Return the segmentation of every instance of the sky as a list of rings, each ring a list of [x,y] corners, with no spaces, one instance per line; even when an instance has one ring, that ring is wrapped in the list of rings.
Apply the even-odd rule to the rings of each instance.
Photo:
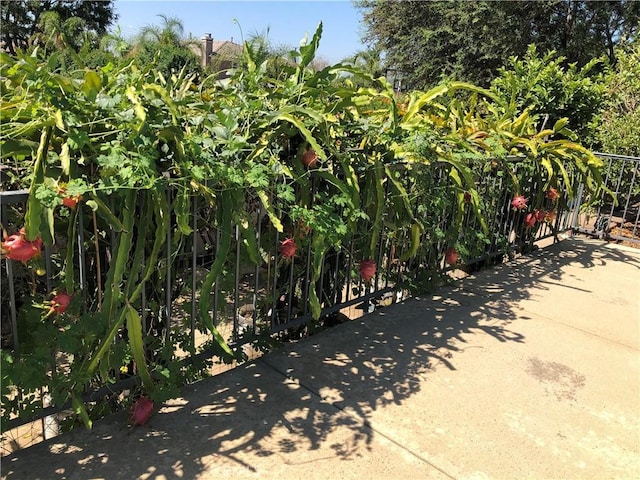
[[[310,40],[320,21],[323,21],[323,33],[316,57],[325,60],[329,63],[335,63],[365,48],[360,39],[362,31],[360,11],[353,5],[352,0],[291,0],[285,1],[263,0],[207,0],[193,1],[157,0],[115,0],[115,10],[118,15],[116,23],[125,37],[132,37],[143,27],[149,25],[163,25],[159,14],[180,19],[184,27],[184,35],[200,38],[206,33],[210,33],[215,40],[232,40],[239,44],[253,34],[269,31],[268,37],[274,46],[286,45],[297,48],[306,34]]]

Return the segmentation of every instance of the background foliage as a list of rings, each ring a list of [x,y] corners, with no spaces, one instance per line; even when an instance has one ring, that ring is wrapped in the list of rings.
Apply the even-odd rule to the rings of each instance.
[[[510,56],[525,56],[529,44],[536,44],[540,52],[552,50],[581,67],[602,56],[606,56],[612,64],[616,62],[615,47],[619,42],[632,39],[637,35],[640,16],[640,3],[628,0],[600,2],[590,1],[559,0],[503,2],[475,1],[471,9],[467,2],[447,1],[388,1],[364,0],[358,3],[363,13],[363,19],[366,29],[365,39],[374,47],[382,49],[385,54],[385,67],[403,71],[412,88],[421,88],[438,83],[443,77],[469,81],[486,86]]]
[[[605,87],[601,74],[595,71],[604,61],[596,58],[581,68],[574,63],[566,66],[565,59],[552,51],[540,56],[535,46],[531,45],[523,58],[514,57],[510,58],[507,66],[501,67],[491,84],[493,90],[510,101],[517,111],[522,112],[527,109],[538,118],[540,127],[544,124],[551,125],[565,117],[570,119],[569,126],[582,142],[593,137],[592,122],[599,111],[605,96]]]
[[[620,49],[618,55],[618,63],[607,74],[605,83],[607,91],[606,99],[596,123],[596,143],[603,151],[625,155],[640,156],[640,45],[637,40],[635,43]]]
[[[68,40],[74,41],[74,34],[78,33],[75,28],[80,22],[82,26],[82,31],[97,36],[105,34],[108,26],[116,20],[113,1],[91,0],[24,0],[22,1],[4,1],[0,3],[0,15],[2,26],[0,37],[3,46],[9,54],[16,54],[18,50],[26,50],[29,46],[38,36],[46,33],[46,26],[41,19],[44,13],[53,12],[61,25],[66,25],[67,30],[58,32],[67,35]]]

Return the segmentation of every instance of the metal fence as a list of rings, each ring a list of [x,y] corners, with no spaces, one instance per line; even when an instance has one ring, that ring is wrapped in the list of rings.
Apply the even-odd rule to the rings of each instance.
[[[573,229],[578,232],[609,240],[624,242],[634,246],[640,245],[640,158],[603,153],[595,154],[605,161],[604,182],[609,191],[602,191],[598,199],[587,208],[576,210],[573,223]],[[580,189],[577,201],[579,206],[591,199],[585,197],[584,190]]]
[[[259,354],[255,347],[256,338],[294,341],[319,329],[337,324],[406,298],[412,291],[438,285],[455,270],[470,272],[503,261],[535,241],[557,241],[560,234],[572,229],[611,238],[628,237],[611,229],[618,218],[625,218],[624,229],[635,214],[635,222],[629,230],[634,238],[638,227],[638,158],[603,155],[610,162],[606,173],[607,185],[619,195],[617,204],[604,195],[596,214],[582,208],[584,196],[580,187],[577,198],[562,202],[552,223],[544,224],[531,239],[524,226],[522,214],[513,210],[510,204],[512,194],[505,178],[488,169],[476,179],[489,234],[483,233],[477,217],[467,210],[458,241],[466,249],[465,262],[452,268],[443,261],[447,243],[433,232],[446,231],[455,217],[450,205],[444,209],[416,201],[412,206],[416,217],[429,226],[422,235],[420,254],[406,261],[399,260],[409,245],[409,230],[397,231],[386,226],[381,233],[374,259],[378,268],[371,282],[363,282],[357,271],[358,258],[355,240],[336,246],[323,256],[319,278],[314,281],[311,275],[312,250],[310,246],[285,262],[277,252],[283,237],[267,222],[259,202],[251,214],[258,240],[269,253],[259,265],[246,264],[241,254],[241,234],[236,226],[224,279],[219,277],[212,292],[211,318],[226,341],[237,348],[243,348],[248,359]],[[192,234],[177,246],[172,241],[169,228],[166,253],[157,263],[163,279],[161,283],[151,283],[144,289],[140,307],[144,333],[149,337],[164,338],[184,365],[212,358],[217,350],[206,331],[198,330],[197,321],[198,288],[220,243],[221,230],[209,220],[212,216],[194,197],[192,203]],[[27,332],[21,329],[18,314],[23,298],[29,291],[20,283],[33,276],[17,262],[5,259],[2,272],[2,348],[10,350],[17,359],[21,353],[21,339]],[[83,308],[90,311],[95,305],[96,259],[87,253],[86,227],[79,224],[75,255],[79,276]],[[2,227],[13,232],[19,226],[10,222],[24,213],[28,192],[0,192]],[[13,418],[6,427],[12,430],[37,419],[41,438],[49,427],[46,420],[70,405],[48,406],[47,391],[41,390],[42,408],[28,418]],[[84,399],[90,402],[137,386],[138,378],[134,375],[124,375],[113,384],[100,386],[86,392]],[[46,246],[41,261],[44,274],[38,281],[43,291],[50,292],[57,264],[56,251]],[[445,168],[435,171],[425,189],[452,189]],[[323,306],[320,320],[313,320],[307,299],[312,288]],[[106,253],[113,247],[115,233],[98,240],[104,243]],[[60,360],[53,355],[52,372],[60,371]],[[532,184],[526,187],[534,192],[540,186]],[[83,222],[83,215],[77,215],[77,222]],[[172,201],[171,192],[167,192],[168,202]],[[249,204],[255,199],[244,198]]]

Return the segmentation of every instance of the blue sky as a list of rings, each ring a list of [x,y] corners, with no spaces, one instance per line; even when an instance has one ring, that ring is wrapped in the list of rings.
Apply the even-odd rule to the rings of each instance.
[[[157,15],[162,14],[180,19],[183,23],[185,36],[192,35],[198,38],[209,32],[215,40],[229,40],[233,38],[234,42],[241,43],[242,35],[246,38],[255,33],[265,32],[269,27],[269,37],[274,45],[288,45],[296,48],[307,33],[310,39],[319,22],[323,21],[323,33],[317,57],[321,57],[330,63],[335,63],[365,48],[360,41],[362,28],[360,23],[361,17],[359,10],[354,7],[351,0],[325,0],[321,1],[303,0],[275,1],[271,0],[235,1],[208,0],[196,1],[126,0],[115,0],[115,10],[119,17],[117,22],[126,38],[135,35],[141,27],[148,25],[161,25],[162,21]]]

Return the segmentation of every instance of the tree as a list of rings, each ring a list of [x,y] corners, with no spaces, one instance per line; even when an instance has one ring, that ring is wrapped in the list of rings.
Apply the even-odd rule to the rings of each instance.
[[[598,139],[603,150],[612,153],[640,156],[640,45],[637,40],[634,45],[621,48],[617,55],[619,60],[616,68],[608,72],[606,86],[607,84],[608,95],[600,115],[598,130]]]
[[[189,72],[200,72],[201,68],[197,57],[193,51],[189,48],[189,44],[198,42],[197,40],[183,38],[184,27],[179,19],[163,15],[159,15],[162,21],[161,25],[152,25],[144,27],[135,40],[129,55],[135,58],[142,65],[154,65],[156,70],[160,71],[168,79],[173,72],[177,72],[186,66]]]
[[[346,60],[353,65],[376,78],[384,74],[382,52],[380,48],[372,48],[356,52],[352,57],[351,57]]]
[[[419,88],[436,83],[444,78],[454,78],[487,85],[499,67],[503,66],[509,57],[525,55],[529,44],[535,43],[540,51],[555,50],[569,62],[584,66],[592,59],[605,55],[615,64],[615,46],[621,41],[634,38],[637,34],[640,16],[640,2],[626,0],[605,2],[561,0],[503,2],[478,1],[473,3],[444,1],[417,2],[413,0],[397,1],[360,0],[357,5],[363,10],[363,21],[366,28],[365,40],[384,50],[387,66],[405,73],[414,86]]]
[[[353,55],[342,60],[342,63],[350,64],[367,75],[365,76],[351,76],[352,80],[356,81],[356,85],[363,87],[371,87],[376,83],[374,79],[385,76],[385,72],[381,48],[369,48],[357,52]],[[394,79],[390,78],[389,72],[386,72],[390,82],[396,89],[398,82]]]
[[[1,47],[10,54],[14,55],[18,49],[27,49],[31,38],[38,33],[43,34],[43,27],[51,24],[51,18],[43,21],[42,16],[47,12],[56,12],[58,25],[63,25],[73,18],[79,19],[74,21],[76,25],[82,22],[84,31],[99,35],[106,33],[107,27],[113,23],[117,17],[114,11],[113,0],[102,1],[92,0],[29,0],[25,1],[1,1],[0,6],[0,17],[2,25],[0,36]]]
[[[179,19],[161,14],[157,16],[161,18],[163,25],[159,26],[153,25],[147,26],[143,28],[140,34],[140,40],[143,42],[156,42],[165,45],[180,45],[184,31],[184,27],[182,23]]]
[[[121,58],[127,54],[131,50],[132,46],[130,42],[123,36],[120,26],[119,26],[114,30],[104,35],[100,39],[100,49],[111,54],[117,58]]]

